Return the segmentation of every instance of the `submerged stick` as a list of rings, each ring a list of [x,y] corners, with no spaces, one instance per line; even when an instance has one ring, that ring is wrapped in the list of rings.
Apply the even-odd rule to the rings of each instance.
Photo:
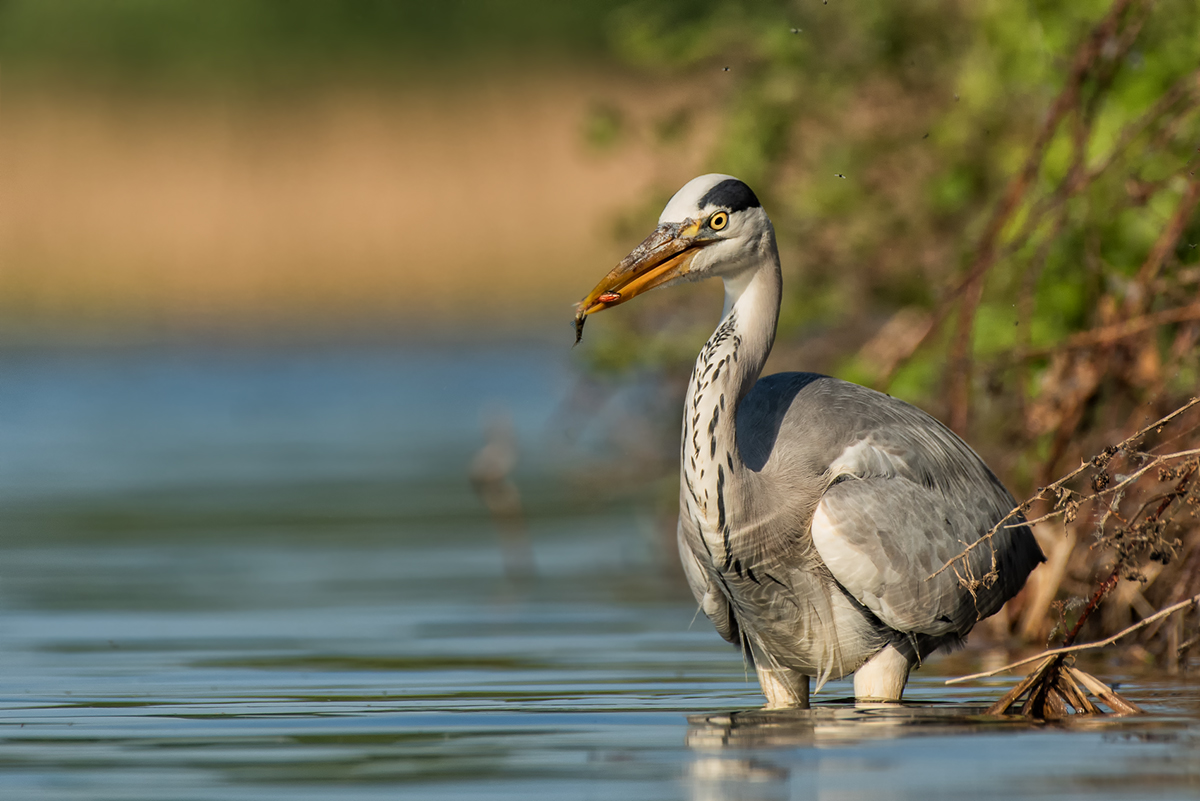
[[[1009,707],[1014,703],[1040,679],[1053,660],[1048,658],[1044,663],[1019,682],[1000,699],[985,711],[985,714],[994,715],[1005,714]]]
[[[1059,685],[1069,703],[1078,713],[1095,715],[1102,714],[1102,710],[1089,700],[1084,690],[1078,684],[1083,683],[1085,688],[1090,687],[1087,683],[1078,681],[1073,668],[1068,667],[1060,673],[1060,680]],[[1105,701],[1104,696],[1097,693],[1092,689],[1093,694]],[[1105,688],[1107,694],[1112,694],[1101,682],[1096,682]],[[1110,703],[1110,707],[1114,706]]]
[[[1143,710],[1132,702],[1122,697],[1097,678],[1075,668],[1066,668],[1067,674],[1113,710],[1114,714],[1121,715],[1142,714]]]

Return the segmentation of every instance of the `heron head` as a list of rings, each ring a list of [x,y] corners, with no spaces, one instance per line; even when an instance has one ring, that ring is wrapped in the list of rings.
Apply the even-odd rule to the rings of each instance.
[[[687,280],[699,280],[713,276],[730,276],[756,266],[773,240],[773,227],[753,191],[739,179],[727,175],[709,174],[690,180],[671,198],[660,216],[657,228],[610,272],[596,286],[576,307],[577,342],[586,316],[622,303],[651,289]]]

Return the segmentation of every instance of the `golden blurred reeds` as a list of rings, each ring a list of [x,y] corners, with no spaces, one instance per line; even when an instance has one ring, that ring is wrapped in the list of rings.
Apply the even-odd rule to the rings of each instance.
[[[611,234],[616,218],[654,187],[673,188],[694,173],[711,143],[701,134],[665,145],[650,134],[656,120],[677,107],[701,114],[685,85],[580,70],[574,73],[494,74],[486,80],[405,91],[345,87],[257,103],[253,96],[192,95],[179,99],[4,84],[0,93],[0,308],[7,330],[23,325],[137,331],[382,326],[454,326],[480,316],[521,326],[557,314],[568,320],[570,301],[621,253]],[[618,110],[623,134],[616,145],[602,149],[586,141],[584,127],[597,108]]]

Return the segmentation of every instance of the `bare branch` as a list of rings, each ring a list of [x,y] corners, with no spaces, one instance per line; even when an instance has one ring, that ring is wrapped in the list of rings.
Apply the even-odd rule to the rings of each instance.
[[[994,676],[1032,662],[1076,652],[1104,647],[1177,611],[1200,603],[1200,594],[1186,600],[1165,608],[1108,638],[1094,642],[1048,650],[993,670],[947,680],[945,684],[955,684],[977,679]]]
[[[1108,345],[1125,338],[1140,334],[1152,328],[1175,323],[1200,320],[1200,301],[1185,306],[1136,317],[1114,324],[1078,333],[1053,346],[1025,351],[1021,356],[1027,359],[1043,357],[1060,352],[1099,345]]]
[[[1031,508],[1034,501],[1044,499],[1048,493],[1055,492],[1087,470],[1097,465],[1099,457],[1082,463],[1079,467],[1052,483],[1039,489],[1037,493],[1013,509],[996,523],[991,530],[928,577],[927,581],[934,579],[957,562],[966,558],[976,547],[989,540],[1002,528],[1008,528],[1009,521]],[[1162,418],[1144,427],[1111,449],[1112,453],[1127,451],[1129,447],[1151,432],[1161,428],[1200,403],[1200,397],[1196,397]],[[1157,465],[1170,459],[1181,458],[1198,454],[1200,448],[1158,456],[1118,483],[1093,496],[1100,497],[1117,492]],[[1036,520],[1040,521],[1059,514],[1062,509]]]

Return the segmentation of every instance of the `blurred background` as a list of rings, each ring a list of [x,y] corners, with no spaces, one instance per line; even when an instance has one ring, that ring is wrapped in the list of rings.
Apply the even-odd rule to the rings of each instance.
[[[883,4],[834,0],[602,2],[187,0],[3,0],[0,4],[0,537],[13,555],[0,568],[0,595],[9,609],[215,603],[287,586],[279,604],[310,591],[311,574],[242,565],[230,543],[392,546],[398,559],[433,541],[473,556],[477,575],[501,583],[601,560],[655,598],[688,604],[673,553],[679,403],[694,354],[717,321],[719,285],[656,293],[595,320],[574,350],[570,305],[650,230],[663,204],[690,177],[709,170],[736,174],[754,187],[777,225],[785,267],[785,305],[770,370],[819,370],[877,387],[931,410],[974,444],[1020,499],[1186,401],[1200,384],[1200,219],[1196,216],[1200,136],[1200,10],[1192,0],[1004,4],[933,0]],[[1117,568],[1136,578],[1104,624],[1111,628],[1197,590],[1197,524],[1184,471],[1117,498],[1135,510],[1168,491],[1179,501],[1133,551],[1093,547],[1110,495],[1045,531],[1051,579],[994,626],[993,634],[1041,645],[1097,580]],[[151,549],[104,572],[93,569],[115,543],[150,549],[221,542],[213,563]],[[1195,409],[1164,435],[1175,452],[1197,447]],[[342,576],[337,587],[393,591]],[[1145,658],[1173,660],[1165,646],[1146,645]]]

